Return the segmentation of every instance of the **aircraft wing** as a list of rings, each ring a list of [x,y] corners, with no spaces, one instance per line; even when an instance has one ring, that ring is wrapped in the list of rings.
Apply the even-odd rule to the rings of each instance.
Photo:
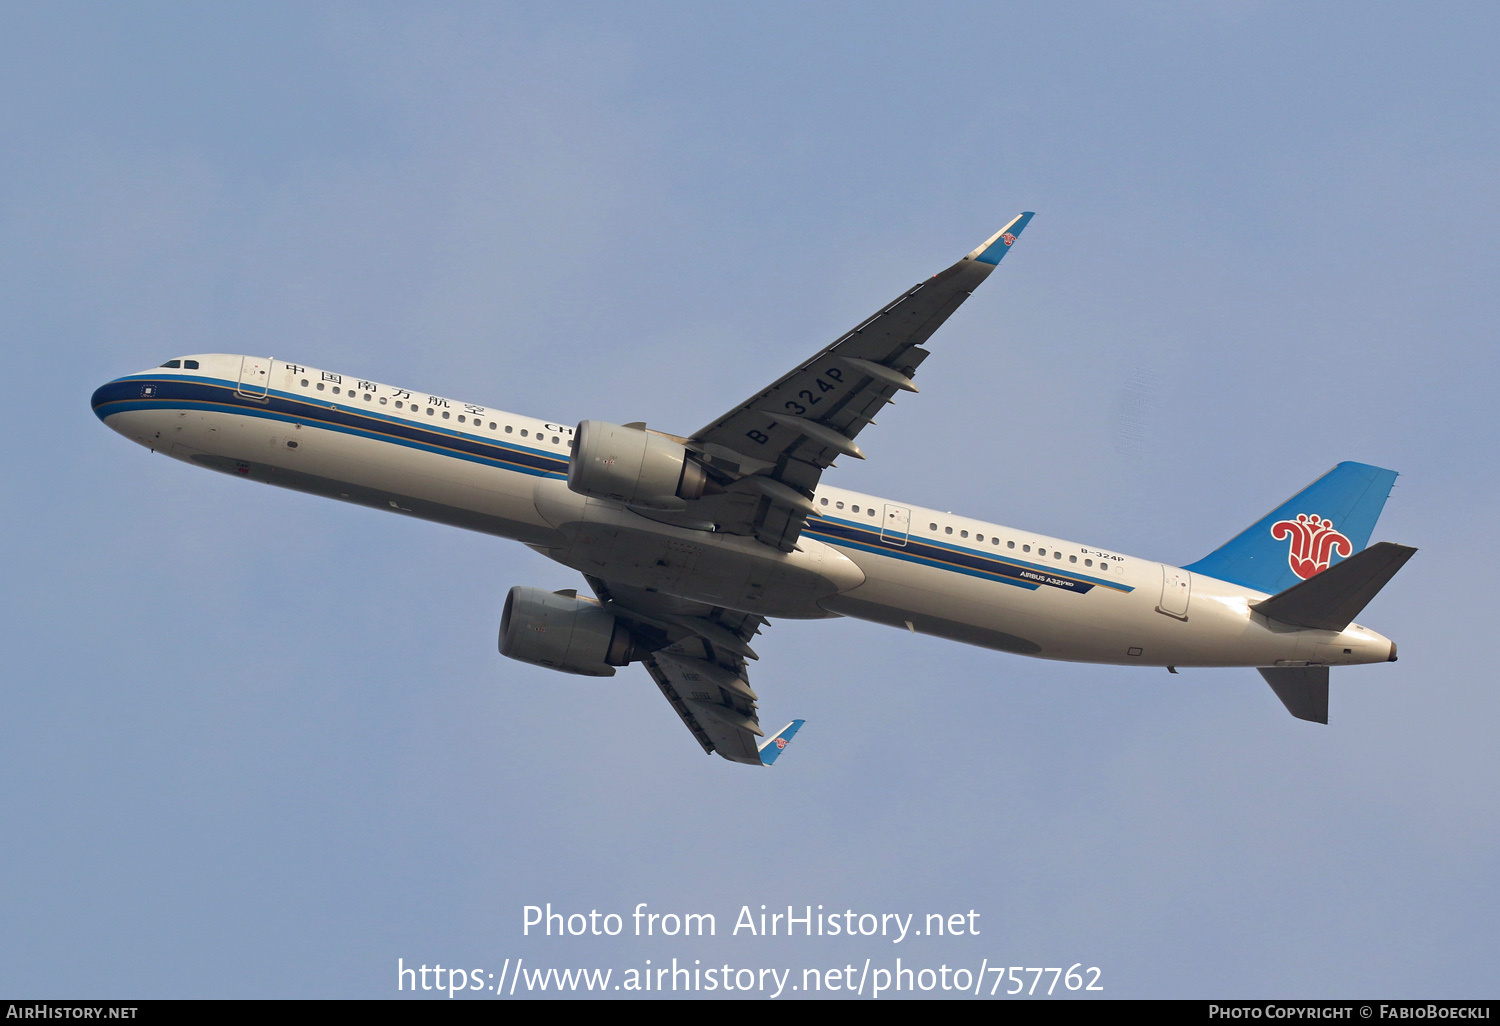
[[[721,662],[693,651],[698,645],[680,643],[645,658],[644,663],[665,697],[706,752],[717,754],[732,762],[760,765],[759,742],[764,733],[759,724],[756,701],[748,696],[749,686],[743,679],[743,669],[723,666]]]
[[[1025,211],[951,267],[909,289],[803,364],[685,441],[713,469],[733,479],[726,494],[699,501],[713,503],[712,519],[718,531],[753,536],[782,550],[791,551],[812,507],[811,497],[823,471],[840,455],[864,458],[854,439],[898,390],[916,391],[910,379],[929,352],[920,347],[990,274],[1034,215]]]
[[[758,719],[757,696],[748,683],[747,660],[757,658],[748,643],[766,621],[757,615],[687,603],[658,593],[612,584],[593,577],[587,578],[603,605],[627,624],[645,665],[661,692],[706,753],[718,754],[729,761],[753,765],[769,765],[775,754],[763,761],[761,751],[762,730]],[[791,737],[783,731],[783,744]]]

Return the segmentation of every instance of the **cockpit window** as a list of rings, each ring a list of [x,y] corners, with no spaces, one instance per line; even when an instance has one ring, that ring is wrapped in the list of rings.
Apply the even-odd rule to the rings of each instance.
[[[183,361],[184,369],[200,369],[199,361],[189,359]]]
[[[170,368],[175,369],[181,367],[181,361],[175,359],[167,361],[160,366],[163,368]]]

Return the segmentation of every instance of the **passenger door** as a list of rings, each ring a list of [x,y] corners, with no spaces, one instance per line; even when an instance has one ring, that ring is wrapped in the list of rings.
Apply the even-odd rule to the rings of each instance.
[[[888,504],[884,507],[884,516],[880,535],[881,541],[887,544],[903,547],[907,544],[910,520],[910,509]]]
[[[269,384],[271,359],[248,356],[243,356],[236,393],[243,397],[259,401],[266,401]]]
[[[1187,621],[1191,592],[1191,573],[1183,569],[1163,565],[1163,582],[1161,599],[1157,611],[1181,620]]]

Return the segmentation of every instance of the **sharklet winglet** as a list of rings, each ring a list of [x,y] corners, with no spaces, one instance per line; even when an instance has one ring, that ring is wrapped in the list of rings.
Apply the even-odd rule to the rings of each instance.
[[[1028,211],[1020,214],[969,254],[968,259],[992,265],[997,265],[1016,240],[1034,215],[1034,212]]]
[[[772,765],[804,723],[804,719],[795,719],[760,745],[759,750],[762,765],[768,766]]]

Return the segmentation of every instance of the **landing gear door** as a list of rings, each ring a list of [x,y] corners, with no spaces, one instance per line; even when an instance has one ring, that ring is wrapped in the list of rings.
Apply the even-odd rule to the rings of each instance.
[[[269,384],[271,359],[249,356],[243,356],[236,393],[244,397],[260,401],[266,401]]]
[[[1156,611],[1181,620],[1187,621],[1191,594],[1191,582],[1192,574],[1187,570],[1163,565],[1163,583],[1161,599]]]
[[[884,514],[881,531],[881,541],[887,544],[903,547],[907,544],[910,522],[910,509],[888,504],[884,508]]]

